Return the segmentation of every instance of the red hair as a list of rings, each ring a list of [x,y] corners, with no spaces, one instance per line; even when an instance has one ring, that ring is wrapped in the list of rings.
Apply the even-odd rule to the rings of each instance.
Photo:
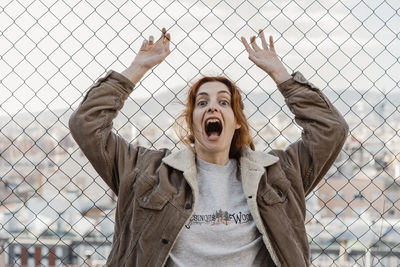
[[[231,94],[231,105],[236,121],[241,127],[235,130],[231,143],[229,154],[229,158],[239,158],[244,150],[249,147],[253,150],[255,150],[254,144],[251,136],[247,119],[245,116],[243,111],[244,107],[241,96],[240,89],[231,81],[227,78],[222,76],[204,76],[192,85],[189,89],[186,106],[184,110],[177,120],[183,120],[187,127],[186,129],[180,125],[178,136],[182,142],[189,146],[195,142],[193,126],[193,111],[195,107],[196,94],[201,86],[206,83],[216,81],[225,84],[228,88]]]

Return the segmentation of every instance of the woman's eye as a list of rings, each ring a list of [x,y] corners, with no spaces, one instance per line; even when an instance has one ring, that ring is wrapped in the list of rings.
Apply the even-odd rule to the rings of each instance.
[[[220,104],[226,106],[224,105],[229,105],[229,102],[226,100],[222,100],[221,99]]]
[[[208,103],[207,102],[203,100],[198,102],[198,106],[204,106]]]

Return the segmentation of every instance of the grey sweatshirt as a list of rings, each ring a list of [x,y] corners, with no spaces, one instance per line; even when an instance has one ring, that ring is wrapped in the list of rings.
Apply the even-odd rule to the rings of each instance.
[[[198,168],[199,201],[194,214],[181,232],[170,254],[170,258],[167,262],[166,267],[177,266],[181,267],[196,266],[262,266],[265,259],[268,253],[264,245],[260,234],[250,213],[248,206],[237,171],[237,164],[236,160],[232,159],[224,166],[212,164],[197,158]]]

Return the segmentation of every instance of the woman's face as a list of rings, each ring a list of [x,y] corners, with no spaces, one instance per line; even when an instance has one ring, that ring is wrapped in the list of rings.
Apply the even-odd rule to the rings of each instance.
[[[221,154],[221,156],[228,158],[231,143],[235,130],[240,128],[240,125],[236,121],[231,104],[231,94],[228,87],[223,83],[216,81],[207,82],[200,86],[196,95],[194,108],[192,116],[193,118],[193,126],[195,141],[195,148],[200,157],[209,154]]]

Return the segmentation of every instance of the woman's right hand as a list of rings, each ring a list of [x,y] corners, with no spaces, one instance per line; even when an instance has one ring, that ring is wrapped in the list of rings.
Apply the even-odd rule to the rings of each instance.
[[[169,33],[167,33],[165,28],[163,28],[161,37],[154,44],[154,37],[150,36],[148,40],[146,38],[143,42],[139,52],[138,53],[132,63],[122,74],[132,81],[135,84],[143,77],[146,72],[156,65],[162,62],[170,53],[170,39],[171,37]]]
[[[162,29],[162,34],[159,40],[154,44],[154,37],[150,35],[149,40],[145,39],[143,42],[139,52],[135,58],[132,64],[136,64],[144,68],[150,69],[156,65],[162,62],[170,53],[169,44],[170,46],[170,34],[166,32],[165,28]]]

